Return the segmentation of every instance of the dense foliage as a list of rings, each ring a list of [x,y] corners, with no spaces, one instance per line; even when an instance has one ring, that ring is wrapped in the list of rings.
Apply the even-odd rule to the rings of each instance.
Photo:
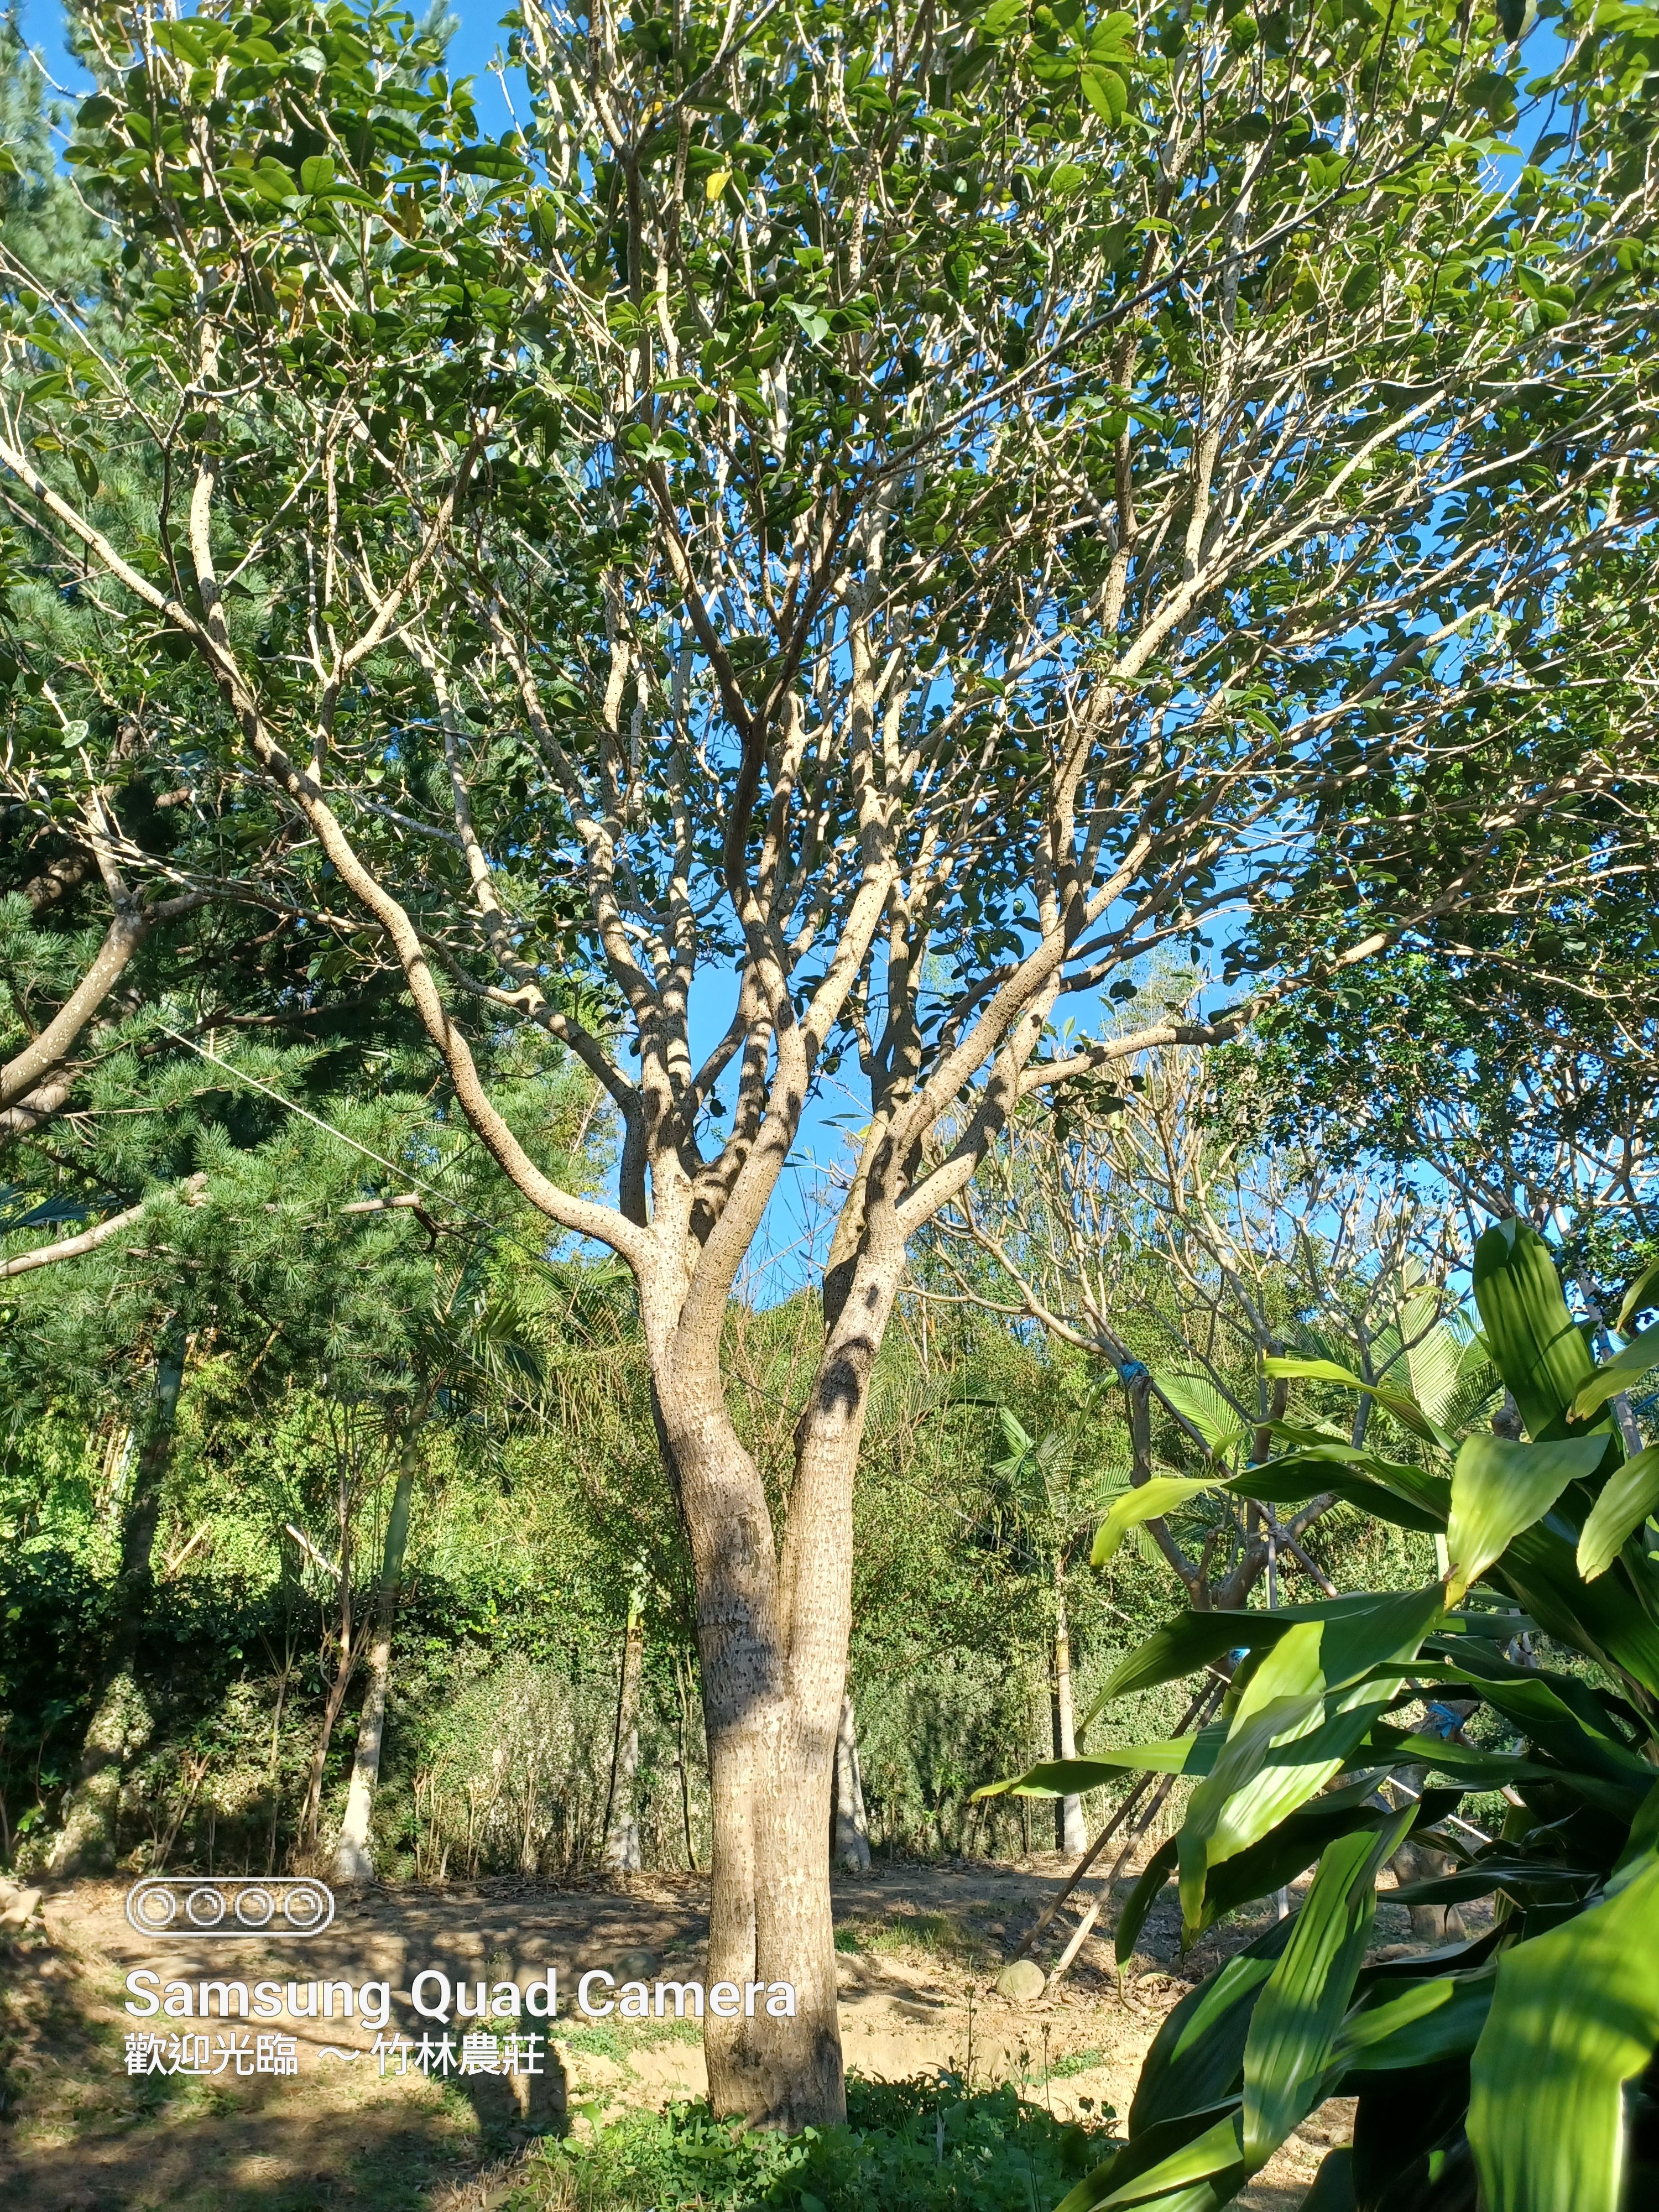
[[[1116,1929],[1121,1960],[1164,1884],[1177,1882],[1184,1940],[1317,1864],[1304,1900],[1182,2000],[1147,2055],[1122,2146],[1065,2200],[1069,2212],[1129,2203],[1217,2208],[1231,2201],[1306,2116],[1334,2094],[1358,2099],[1352,2148],[1332,2152],[1314,2201],[1371,2212],[1427,2204],[1442,2212],[1636,2212],[1659,2180],[1659,2110],[1651,2071],[1659,2021],[1650,1951],[1659,1912],[1659,1567],[1651,1516],[1659,1503],[1659,1448],[1627,1449],[1609,1404],[1659,1360],[1659,1326],[1599,1367],[1568,1310],[1547,1247],[1513,1219],[1486,1231],[1474,1251],[1474,1286],[1487,1347],[1509,1392],[1518,1435],[1479,1429],[1459,1441],[1401,1388],[1389,1393],[1419,1431],[1416,1455],[1385,1458],[1316,1419],[1275,1424],[1287,1449],[1247,1480],[1283,1502],[1328,1485],[1386,1521],[1442,1532],[1444,1577],[1398,1594],[1366,1593],[1244,1618],[1177,1617],[1126,1659],[1100,1703],[1243,1649],[1220,1720],[1186,1739],[1107,1749],[1030,1773],[1017,1788],[1073,1790],[1127,1768],[1198,1777],[1180,1829],[1150,1860]],[[1395,1892],[1407,1903],[1497,1899],[1490,1928],[1473,1940],[1385,1964],[1368,1957],[1378,1873],[1408,1836],[1432,1842],[1457,1862],[1449,1876]],[[1435,1698],[1465,1700],[1498,1724],[1496,1747],[1387,1717]],[[1499,1835],[1483,1834],[1456,1813],[1469,1791],[1500,1788],[1507,1802]],[[1286,1374],[1329,1387],[1358,1384],[1333,1362],[1284,1359]],[[1619,1320],[1627,1326],[1653,1301],[1653,1272],[1632,1285]]]

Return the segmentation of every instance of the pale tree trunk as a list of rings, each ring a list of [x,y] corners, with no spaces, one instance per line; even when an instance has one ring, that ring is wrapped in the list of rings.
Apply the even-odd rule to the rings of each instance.
[[[375,1871],[368,1838],[380,1764],[395,1621],[405,1551],[412,1491],[419,1458],[418,1431],[412,1424],[404,1437],[387,1527],[368,1659],[368,1674],[343,1821],[333,1855],[332,1873],[337,1881],[369,1881]]]
[[[843,1696],[836,1748],[834,1859],[838,1869],[853,1875],[867,1874],[872,1862],[858,1750],[854,1703],[849,1693]]]
[[[764,1486],[725,1407],[717,1367],[720,1315],[688,1311],[658,1336],[649,1295],[643,1298],[659,1431],[688,1531],[696,1574],[713,1832],[708,1980],[789,1989],[794,2016],[774,2016],[757,1996],[754,2018],[707,2019],[704,2044],[714,2108],[792,2131],[845,2117],[830,1883],[832,1784],[850,1628],[854,1475],[866,1416],[869,1376],[892,1310],[903,1259],[896,1234],[878,1244],[866,1228],[862,1255],[826,1290],[827,1340],[794,1436],[794,1473],[782,1546],[775,1550]]]
[[[183,1329],[172,1323],[158,1353],[155,1395],[146,1440],[139,1455],[124,1516],[115,1621],[100,1675],[100,1687],[50,1865],[53,1873],[65,1875],[107,1870],[114,1863],[116,1819],[126,1760],[144,1740],[149,1725],[148,1713],[130,1669],[153,1588],[152,1557],[165,1476],[170,1458],[185,1355]]]
[[[637,1590],[631,1595],[624,1638],[602,1851],[602,1866],[609,1874],[626,1875],[640,1872],[643,1863],[635,1793],[639,1754],[639,1721],[643,1673],[643,1608]]]
[[[1055,1701],[1054,1705],[1055,1757],[1068,1760],[1076,1757],[1076,1747],[1070,1635],[1063,1553],[1057,1552],[1054,1566]],[[1058,1846],[1074,1856],[1087,1850],[1088,1839],[1080,1794],[1064,1795],[1057,1802]]]
[[[331,1636],[325,1633],[322,1655],[325,1660],[331,1641],[336,1648],[336,1662],[309,1769],[299,1832],[300,1850],[306,1855],[314,1854],[318,1847],[324,1777],[333,1731],[342,1711],[358,1654],[354,1649],[353,1605],[349,1500],[343,1484],[338,1509],[339,1551],[337,1624]]]

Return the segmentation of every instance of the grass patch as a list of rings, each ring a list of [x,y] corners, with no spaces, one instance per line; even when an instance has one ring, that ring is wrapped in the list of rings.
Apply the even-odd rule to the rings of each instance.
[[[706,2103],[678,2105],[660,2114],[630,2114],[586,2137],[544,2144],[502,2212],[1029,2212],[1051,2204],[1106,2153],[1105,2118],[1086,2124],[1060,2123],[1006,2087],[970,2094],[958,2077],[943,2073],[897,2082],[848,2081],[848,2124],[788,2138],[715,2119]]]
[[[1088,2072],[1105,2063],[1106,2053],[1096,2048],[1054,2057],[1048,2064],[1046,2074],[1041,2069],[1024,2071],[1021,2078],[1027,2084],[1063,2081]]]
[[[956,1919],[945,1913],[900,1911],[874,1923],[848,1923],[835,1930],[835,1948],[844,1954],[866,1953],[899,1956],[921,1954],[939,1962],[969,1967],[982,1964],[988,1953],[984,1942],[965,1931]]]
[[[631,2071],[630,2056],[641,2051],[672,2044],[702,2045],[704,2023],[689,2017],[621,2023],[608,2021],[556,2027],[550,2040],[574,2054],[602,2057]]]

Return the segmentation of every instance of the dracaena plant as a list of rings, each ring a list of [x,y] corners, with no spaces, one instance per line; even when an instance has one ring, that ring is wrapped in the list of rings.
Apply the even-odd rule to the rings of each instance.
[[[1423,1445],[1416,1459],[1385,1457],[1320,1427],[1279,1425],[1285,1450],[1247,1476],[1254,1492],[1290,1503],[1328,1487],[1388,1521],[1443,1538],[1445,1574],[1419,1590],[1358,1593],[1281,1612],[1180,1616],[1125,1658],[1093,1711],[1243,1649],[1219,1718],[1188,1738],[1102,1748],[1001,1785],[1036,1793],[1086,1790],[1126,1771],[1187,1774],[1195,1782],[1180,1831],[1153,1855],[1124,1908],[1115,1940],[1122,1963],[1167,1882],[1177,1884],[1186,1945],[1224,1916],[1316,1869],[1302,1905],[1230,1959],[1176,2006],[1146,2056],[1121,2147],[1066,2198],[1062,2212],[1145,2204],[1203,2212],[1229,2203],[1317,2106],[1334,2095],[1358,2099],[1352,2144],[1330,2152],[1305,2203],[1326,2212],[1633,2212],[1659,2187],[1651,2084],[1659,2023],[1659,1572],[1647,1516],[1659,1505],[1659,1447],[1641,1447],[1615,1398],[1659,1359],[1659,1323],[1598,1366],[1569,1310],[1547,1246],[1529,1226],[1509,1220],[1479,1240],[1473,1276],[1482,1332],[1525,1433],[1452,1436],[1402,1391],[1394,1410]],[[1409,1835],[1452,1856],[1454,1872],[1393,1893],[1404,1903],[1495,1899],[1492,1925],[1473,1940],[1388,1960],[1370,1956],[1377,1875]],[[1484,1705],[1511,1747],[1492,1751],[1414,1732],[1389,1716],[1437,1692]],[[1462,1796],[1504,1789],[1510,1807],[1496,1837],[1455,1816]],[[1659,1268],[1633,1285],[1619,1318],[1629,1325],[1655,1293]],[[1513,1639],[1534,1629],[1547,1638],[1547,1664],[1517,1664]],[[1316,1382],[1358,1383],[1330,1362],[1283,1363]]]

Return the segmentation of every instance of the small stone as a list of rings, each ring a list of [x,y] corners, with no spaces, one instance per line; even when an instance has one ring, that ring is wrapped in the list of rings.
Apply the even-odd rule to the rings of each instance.
[[[1042,1994],[1046,1981],[1042,1970],[1030,1959],[1021,1959],[1012,1962],[1000,1972],[994,1985],[998,1992],[1012,2002],[1025,2004],[1035,2002]]]

